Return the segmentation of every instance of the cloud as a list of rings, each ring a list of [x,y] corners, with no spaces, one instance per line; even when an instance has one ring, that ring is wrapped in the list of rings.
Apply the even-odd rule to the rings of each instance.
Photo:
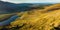
[[[42,3],[40,2],[45,3],[46,3],[53,2],[51,3],[55,2],[53,3],[57,2],[55,3],[60,3],[60,0],[1,0],[4,1],[15,3]]]

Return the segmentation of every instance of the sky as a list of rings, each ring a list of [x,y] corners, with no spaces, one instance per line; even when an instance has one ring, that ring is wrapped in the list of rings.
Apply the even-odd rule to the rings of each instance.
[[[60,3],[60,0],[0,0],[2,1],[14,3]]]

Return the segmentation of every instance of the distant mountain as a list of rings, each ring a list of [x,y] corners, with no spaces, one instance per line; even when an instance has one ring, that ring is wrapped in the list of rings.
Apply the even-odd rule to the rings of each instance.
[[[53,4],[47,3],[23,3],[19,4],[16,5],[18,5],[20,9],[24,11],[25,8],[25,11],[31,9],[39,8],[43,8],[45,6],[49,6]]]
[[[8,13],[6,12],[14,11],[14,8],[15,10],[17,6],[15,5],[17,4],[7,2],[0,1],[0,13]]]
[[[36,8],[41,6],[42,9],[42,6],[50,5],[52,4],[40,3],[23,3],[17,4],[6,2],[0,1],[0,11],[1,15],[3,13],[8,13],[19,12],[28,10]]]

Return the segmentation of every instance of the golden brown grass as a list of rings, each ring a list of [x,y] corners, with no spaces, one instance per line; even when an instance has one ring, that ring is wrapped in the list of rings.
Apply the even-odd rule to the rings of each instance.
[[[0,14],[0,21],[6,20],[7,19],[11,16],[13,15],[11,14]]]
[[[18,13],[19,17],[21,14],[21,17],[17,18],[13,23],[12,21],[10,26],[7,27],[11,28],[14,27],[19,26],[19,30],[49,30],[53,29],[53,28],[58,26],[59,24],[60,26],[60,11],[59,7],[60,9],[60,4],[56,4],[51,6],[50,6],[44,9],[37,9],[29,11]],[[55,11],[56,6],[57,8]],[[51,9],[52,9],[52,10],[51,11]],[[53,10],[54,10],[54,11],[53,12]]]

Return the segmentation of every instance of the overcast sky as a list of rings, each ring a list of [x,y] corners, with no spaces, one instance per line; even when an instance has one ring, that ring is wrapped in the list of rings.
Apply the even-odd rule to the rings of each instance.
[[[3,0],[1,1],[6,1],[14,3],[60,3],[60,0]]]

